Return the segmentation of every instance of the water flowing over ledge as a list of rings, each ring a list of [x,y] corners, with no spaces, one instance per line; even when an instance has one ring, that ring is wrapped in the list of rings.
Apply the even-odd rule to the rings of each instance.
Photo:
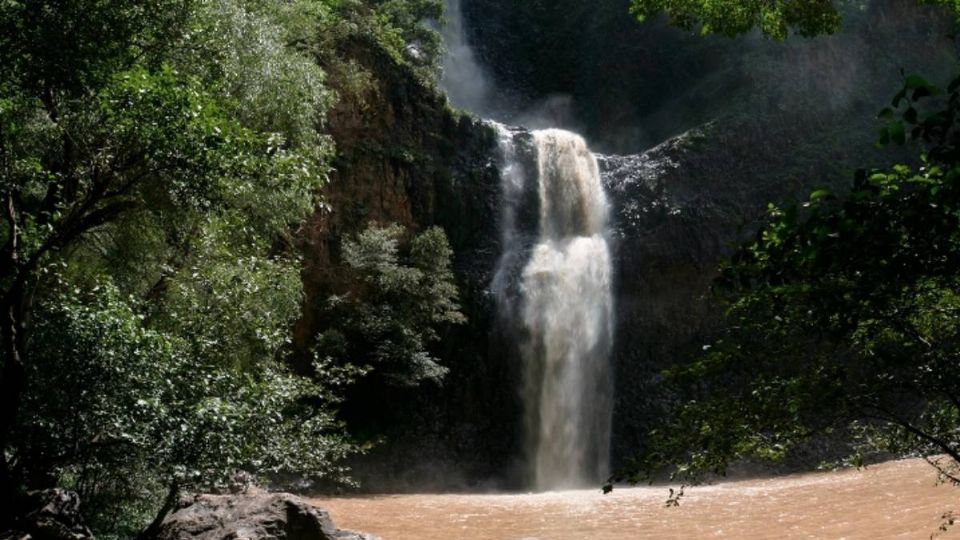
[[[538,490],[563,489],[599,485],[608,473],[612,402],[612,386],[609,361],[613,333],[612,266],[607,234],[609,208],[601,181],[597,160],[579,135],[558,129],[516,133],[499,125],[503,198],[502,234],[503,252],[492,287],[498,298],[502,316],[520,330],[518,344],[524,364],[523,398],[525,409],[525,441],[529,485]],[[524,207],[535,202],[537,213]],[[524,213],[535,216],[535,220],[523,220]]]

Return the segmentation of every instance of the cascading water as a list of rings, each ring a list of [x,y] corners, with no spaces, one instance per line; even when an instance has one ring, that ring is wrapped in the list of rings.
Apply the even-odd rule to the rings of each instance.
[[[538,490],[559,489],[598,485],[607,474],[611,417],[611,378],[608,358],[612,339],[611,253],[605,234],[609,211],[595,158],[580,135],[555,129],[532,132],[539,209],[537,234],[532,242],[524,242],[525,232],[517,217],[521,210],[527,175],[511,132],[501,126],[502,173],[504,212],[502,219],[504,250],[493,285],[502,306],[514,324],[522,325],[521,354],[524,364],[524,398],[530,482]],[[510,275],[518,272],[517,258],[528,257],[517,277],[516,301],[509,292]]]
[[[595,486],[606,479],[611,425],[612,385],[608,358],[612,341],[611,255],[606,236],[608,209],[596,159],[580,136],[559,129],[515,133],[500,124],[494,124],[500,135],[503,214],[501,218],[502,252],[491,288],[497,297],[501,318],[518,343],[524,366],[523,400],[525,408],[526,450],[529,463],[529,481],[535,489],[543,490]],[[488,81],[467,39],[460,0],[445,0],[446,24],[443,34],[446,49],[441,84],[454,104],[478,114],[490,114]],[[527,211],[536,203],[539,214]]]

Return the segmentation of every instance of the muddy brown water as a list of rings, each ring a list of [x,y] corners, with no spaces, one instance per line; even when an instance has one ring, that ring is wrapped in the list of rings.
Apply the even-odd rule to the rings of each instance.
[[[687,489],[679,508],[667,508],[664,504],[668,493],[666,487],[619,488],[607,496],[596,490],[530,494],[396,495],[314,499],[314,503],[329,511],[337,526],[381,535],[385,540],[457,540],[689,539],[710,538],[755,539],[901,539],[960,538],[960,522],[946,533],[939,531],[945,512],[960,511],[960,488],[937,484],[934,470],[921,459],[888,462],[865,469],[794,475],[766,479],[735,481]]]

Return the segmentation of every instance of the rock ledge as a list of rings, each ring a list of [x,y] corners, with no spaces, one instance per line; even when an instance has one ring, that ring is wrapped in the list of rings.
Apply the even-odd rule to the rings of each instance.
[[[286,493],[255,493],[236,495],[199,495],[182,501],[179,507],[163,522],[157,540],[380,540],[375,536],[337,529],[326,511],[317,508],[300,498]]]

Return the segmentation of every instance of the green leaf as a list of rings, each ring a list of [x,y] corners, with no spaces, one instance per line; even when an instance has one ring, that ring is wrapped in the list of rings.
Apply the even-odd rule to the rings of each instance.
[[[816,201],[820,199],[828,197],[832,195],[832,192],[828,189],[820,189],[811,193],[810,198],[811,201]]]
[[[906,89],[915,89],[923,87],[927,87],[931,85],[923,77],[914,74],[907,77],[904,85]]]
[[[904,122],[900,121],[890,123],[889,130],[889,136],[890,140],[896,143],[901,145],[905,143],[906,138]]]
[[[876,145],[883,147],[889,145],[890,141],[890,131],[888,127],[884,127],[879,130],[879,137]]]

